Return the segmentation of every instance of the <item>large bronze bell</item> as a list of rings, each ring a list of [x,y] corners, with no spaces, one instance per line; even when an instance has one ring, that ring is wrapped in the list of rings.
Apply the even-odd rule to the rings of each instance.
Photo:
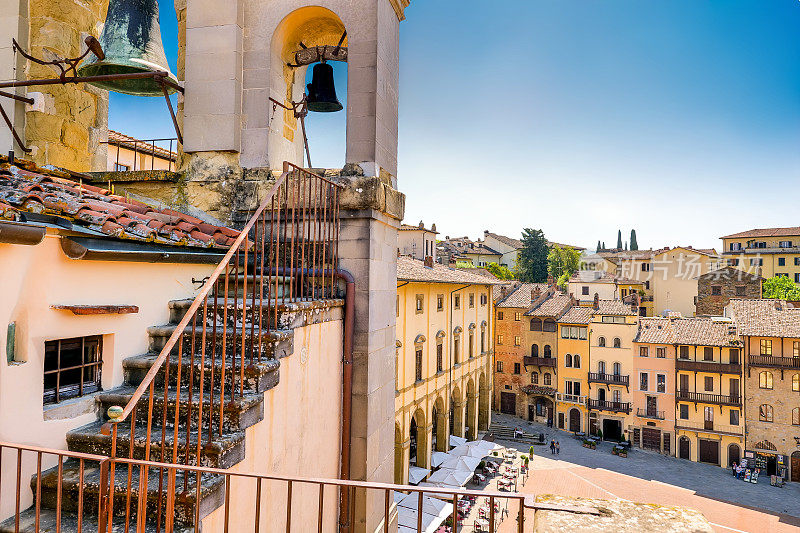
[[[317,63],[313,69],[312,82],[307,85],[308,94],[307,105],[308,110],[314,112],[336,112],[343,109],[342,104],[338,101],[335,90],[333,71],[333,67],[326,63]]]
[[[168,72],[168,79],[177,84],[177,79],[170,71],[162,43],[159,17],[158,0],[110,0],[104,28],[100,39],[100,43],[105,54],[105,60],[99,60],[95,57],[86,60],[79,68],[79,75],[88,76],[163,71]],[[140,96],[155,96],[164,95],[161,86],[154,78],[143,78],[91,82],[95,86],[115,92]],[[167,89],[170,93],[175,91],[167,85]]]

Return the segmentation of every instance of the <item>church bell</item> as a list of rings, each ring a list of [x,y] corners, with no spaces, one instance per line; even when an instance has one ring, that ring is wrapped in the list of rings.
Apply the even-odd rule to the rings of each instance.
[[[177,78],[170,72],[162,42],[159,20],[158,0],[110,0],[106,19],[100,42],[106,59],[89,58],[79,67],[79,76],[91,76],[145,72],[165,71],[169,80],[177,84]],[[92,82],[95,86],[115,92],[140,96],[159,96],[164,94],[161,85],[152,78],[124,79]],[[167,85],[167,91],[171,93],[176,90]]]
[[[308,110],[312,112],[336,112],[343,109],[342,104],[338,101],[335,90],[333,71],[333,67],[325,62],[315,64],[313,69],[312,82],[307,85],[308,94],[307,105]]]

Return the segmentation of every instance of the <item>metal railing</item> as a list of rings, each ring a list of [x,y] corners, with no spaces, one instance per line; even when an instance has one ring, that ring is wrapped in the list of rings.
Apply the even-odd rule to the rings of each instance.
[[[620,412],[631,413],[631,402],[619,402],[591,399],[587,399],[587,405],[590,409],[611,411],[614,412]]]
[[[167,161],[167,171],[173,171],[173,165],[176,165],[177,154],[173,151],[173,144],[177,148],[178,141],[177,138],[157,138],[153,139],[115,139],[101,142],[115,148],[116,155],[115,162],[114,171],[156,170],[156,160]],[[133,152],[132,159],[132,168],[120,161],[121,150],[127,150]],[[140,155],[146,156],[150,158],[150,168],[148,169],[146,163],[146,158],[137,169]],[[168,143],[168,148],[155,144],[157,143]],[[120,165],[127,167],[123,170]]]
[[[783,357],[760,355],[748,355],[748,361],[751,366],[754,366],[770,368],[800,368],[800,357]]]
[[[537,366],[556,367],[557,361],[558,360],[554,357],[524,356],[523,361],[525,366]]]
[[[599,373],[590,372],[588,375],[588,381],[592,382],[610,384],[616,385],[629,386],[629,375]]]
[[[647,409],[637,408],[637,416],[643,418],[647,418],[661,420],[665,420],[665,411],[646,408]]]
[[[0,477],[13,481],[0,492],[0,504],[13,513],[2,525],[4,530],[27,531],[49,531],[97,531],[103,533],[113,531],[161,531],[165,533],[192,528],[198,533],[203,518],[198,503],[204,497],[213,497],[222,516],[214,516],[214,532],[225,533],[232,531],[336,531],[337,505],[336,493],[343,490],[353,498],[358,490],[371,500],[382,503],[380,531],[389,532],[396,517],[395,494],[417,494],[413,518],[417,521],[410,528],[418,532],[426,531],[423,521],[425,497],[431,496],[452,504],[452,513],[446,518],[463,526],[469,526],[459,510],[459,500],[478,498],[488,498],[489,531],[497,531],[505,508],[508,517],[516,516],[516,532],[524,532],[525,509],[536,509],[538,505],[523,494],[400,485],[381,483],[242,472],[199,466],[162,463],[128,458],[118,458],[0,442]],[[113,473],[116,466],[131,472],[153,470],[168,490],[165,502],[154,502],[125,490]],[[190,489],[178,499],[174,491],[186,480],[190,480]],[[144,522],[143,518],[148,510],[158,514],[158,521]],[[55,477],[48,475],[45,465],[56,465]],[[32,472],[29,483],[23,483],[23,470]],[[351,506],[349,524],[355,521],[355,506]],[[213,485],[215,494],[210,496],[203,491]],[[30,500],[34,503],[28,512],[22,506]],[[246,500],[236,496],[244,493],[251,497]]]
[[[679,389],[676,395],[676,400],[683,401],[687,401],[699,403],[705,403],[725,405],[732,405],[736,406],[741,405],[742,398],[738,395],[724,395],[705,393],[692,392]]]
[[[718,373],[737,374],[741,374],[741,364],[737,363],[726,363],[699,360],[695,361],[677,358],[676,362],[676,369],[681,370]]]
[[[573,403],[583,405],[585,405],[587,397],[582,395],[576,395],[560,393],[556,393],[556,401],[568,403]]]

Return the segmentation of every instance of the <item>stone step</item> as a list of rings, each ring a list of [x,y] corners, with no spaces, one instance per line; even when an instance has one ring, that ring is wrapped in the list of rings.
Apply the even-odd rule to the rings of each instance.
[[[231,355],[235,354],[238,359],[242,352],[242,330],[244,326],[245,361],[249,362],[252,354],[253,361],[286,357],[293,353],[294,331],[289,329],[282,329],[267,331],[265,327],[258,334],[258,324],[253,327],[248,322],[237,324],[236,329],[228,328],[223,332],[219,324],[215,333],[212,328],[206,328],[205,352],[209,358],[213,351],[217,358],[221,355],[223,335],[227,338],[226,343],[226,354]],[[176,324],[147,327],[149,338],[149,352],[159,353],[175,330]],[[183,333],[183,348],[184,358],[192,352],[192,332],[191,323]],[[195,335],[195,341],[194,352],[198,357],[201,353],[202,325],[198,323]],[[172,352],[177,355],[178,349],[177,343]],[[255,331],[255,335],[250,334]]]
[[[219,507],[224,501],[224,476],[205,474],[200,477],[200,495],[197,499],[196,474],[188,473],[186,481],[182,472],[176,474],[175,499],[175,522],[180,528],[195,524],[195,513],[199,506],[200,520]],[[99,505],[100,483],[100,464],[85,460],[83,479],[81,483],[79,461],[72,459],[64,462],[61,481],[61,512],[77,515],[79,500],[79,487],[83,489],[83,516],[96,516]],[[113,508],[114,522],[120,531],[124,531],[124,518],[130,508],[130,520],[136,523],[140,476],[139,465],[130,466],[130,493],[128,489],[129,467],[117,462],[114,473],[114,497]],[[55,510],[58,497],[58,468],[54,467],[41,473],[41,508]],[[150,467],[148,471],[147,486],[147,522],[154,524],[158,516],[159,494],[159,469]],[[165,470],[161,482],[162,490],[160,499],[162,519],[166,509],[167,474]],[[32,490],[36,491],[37,478],[33,475],[30,482]],[[127,505],[127,494],[130,494],[130,506]],[[188,489],[184,493],[184,481]]]
[[[185,387],[190,377],[197,388],[202,377],[205,391],[211,391],[212,366],[214,381],[214,390],[218,392],[221,388],[221,380],[222,360],[218,354],[213,360],[210,356],[205,357],[204,372],[200,371],[200,358],[196,356],[194,364],[194,372],[189,371],[192,365],[191,357],[184,357],[180,366],[176,357],[172,355],[168,362],[164,363],[155,378],[156,387],[163,387],[166,366],[169,365],[170,379],[170,385],[174,387],[177,383],[178,367],[181,366],[181,382]],[[250,364],[249,360],[245,360],[243,388],[245,394],[252,393],[262,393],[275,387],[279,381],[279,373],[280,361],[276,359],[268,359]],[[124,359],[123,366],[126,383],[133,386],[139,386],[159,354],[150,353]],[[227,357],[225,367],[225,390],[229,391],[234,387],[238,390],[242,390],[239,358],[236,359],[236,372],[232,372],[233,364],[232,358]]]
[[[97,533],[99,528],[97,520],[97,508],[85,510],[81,522],[80,532],[78,528],[78,517],[77,512],[66,512],[62,510],[60,522],[57,518],[57,513],[55,509],[40,509],[39,528],[36,528],[36,513],[34,506],[20,512],[18,527],[14,516],[0,523],[0,533],[16,533],[55,533],[59,531],[73,533]],[[136,521],[131,521],[126,532],[124,517],[114,517],[110,533],[136,533]],[[146,525],[144,529],[145,533],[156,533],[164,531],[164,527],[158,528],[152,523]],[[173,529],[174,533],[191,533],[195,530],[193,526],[180,526]],[[56,526],[59,522],[60,529]]]
[[[203,430],[200,457],[200,466],[220,468],[230,468],[245,458],[245,431],[224,433],[220,435],[215,431],[212,441],[205,443],[209,433]],[[102,420],[66,432],[66,440],[69,450],[77,452],[110,456],[112,447],[112,436],[101,434]],[[116,453],[118,457],[128,457],[130,448],[130,420],[118,423]],[[133,459],[145,459],[147,439],[147,425],[137,421],[134,436]],[[161,452],[162,433],[160,424],[151,425],[149,460],[158,462],[162,461]],[[172,447],[175,440],[174,428],[167,426],[164,436],[164,461],[171,461]],[[178,456],[182,462],[186,455],[187,433],[185,428],[179,427],[177,432]],[[189,464],[193,465],[197,462],[195,457],[198,435],[194,426],[188,437],[189,449]]]
[[[264,416],[263,393],[249,393],[240,397],[237,389],[233,400],[227,392],[223,409],[223,421],[222,428],[224,432],[233,432],[242,431],[262,420]],[[112,390],[99,393],[97,397],[102,413],[106,413],[109,407],[114,406],[124,407],[133,396],[137,388],[128,384]],[[192,424],[196,424],[200,405],[199,388],[192,390],[192,398],[190,402],[188,385],[181,387],[179,416],[180,426],[183,426],[188,414],[190,404]],[[209,390],[205,388],[202,401],[203,427],[207,430],[210,420],[213,416],[213,427],[215,432],[219,430],[219,394],[214,394],[213,401]],[[164,411],[163,386],[154,388],[153,409],[153,424],[160,426],[163,419]],[[177,388],[169,388],[167,392],[167,410],[166,421],[169,426],[174,419],[177,396]],[[146,394],[139,402],[136,417],[139,424],[146,423],[148,416],[148,399]]]
[[[341,310],[344,304],[344,299],[309,299],[285,303],[280,301],[276,305],[274,300],[262,299],[257,297],[253,300],[249,295],[244,300],[240,299],[235,302],[228,300],[227,305],[224,299],[217,298],[216,305],[213,297],[207,299],[206,314],[210,324],[216,316],[218,327],[225,321],[230,328],[235,321],[240,322],[242,309],[246,309],[248,320],[252,320],[251,308],[256,307],[256,318],[260,314],[262,318],[262,327],[273,327],[277,316],[278,329],[292,329],[319,322],[325,319],[340,319],[342,315]],[[185,315],[192,303],[191,299],[169,301],[170,315],[170,323],[178,323]],[[333,314],[326,317],[325,313]]]

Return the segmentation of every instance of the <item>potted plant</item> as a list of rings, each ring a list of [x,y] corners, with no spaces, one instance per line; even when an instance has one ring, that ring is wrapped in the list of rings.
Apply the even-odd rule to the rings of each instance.
[[[529,455],[532,456],[534,455],[534,446],[530,446],[529,451]]]
[[[598,429],[597,432],[597,437],[601,440],[603,440],[603,433],[601,429]]]

